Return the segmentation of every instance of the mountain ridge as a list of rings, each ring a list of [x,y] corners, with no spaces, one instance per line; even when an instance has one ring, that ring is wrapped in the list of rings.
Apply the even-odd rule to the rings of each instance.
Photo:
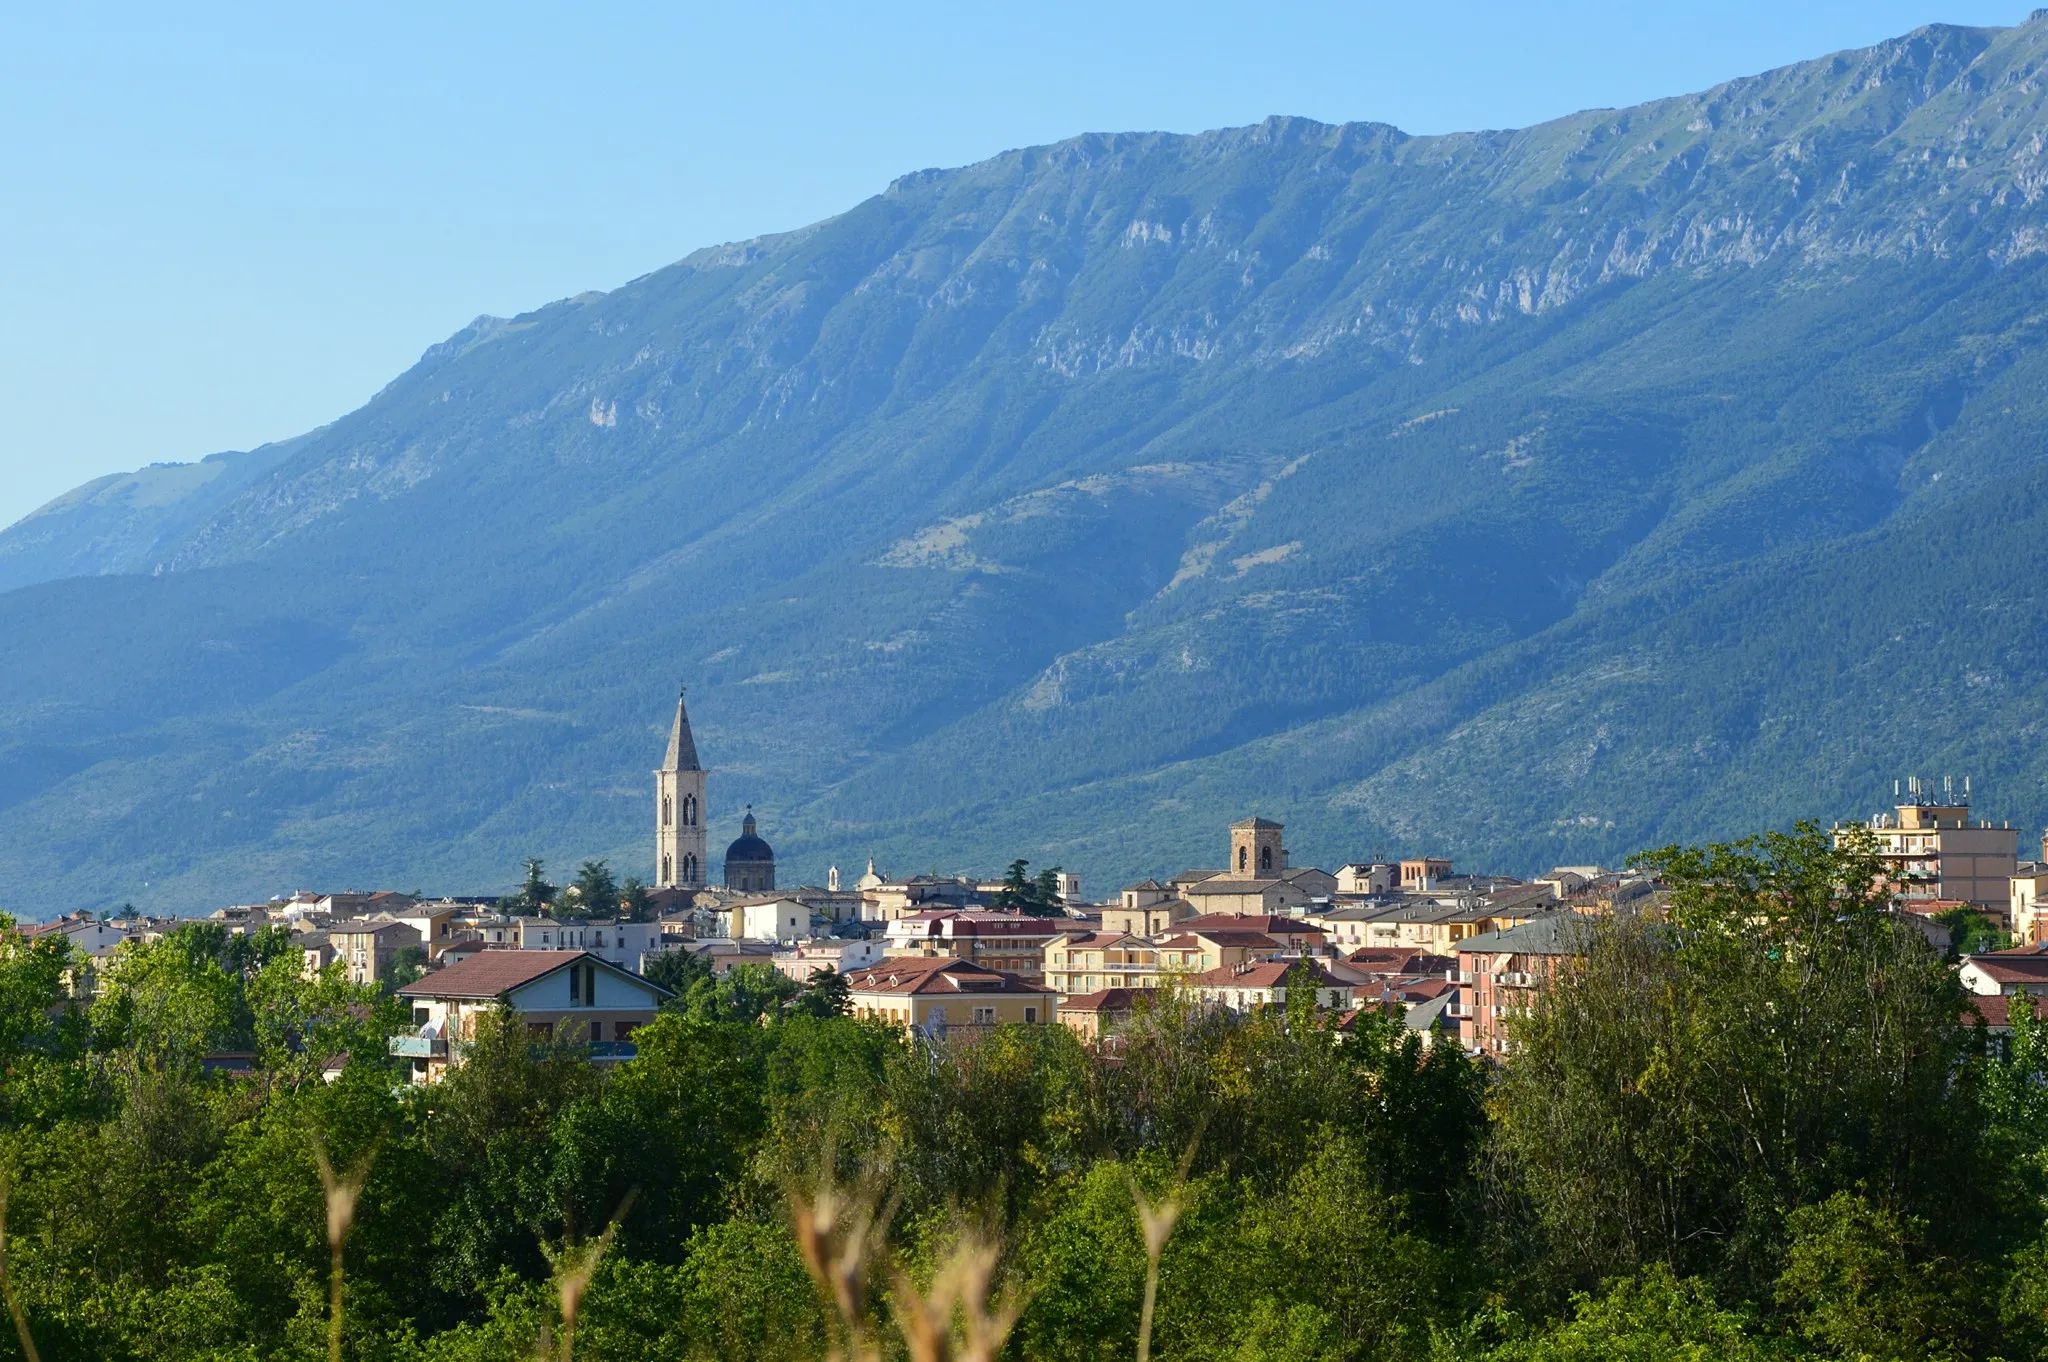
[[[2048,818],[2048,775],[2022,736],[1973,734],[1955,707],[1966,692],[2020,715],[2039,689],[1906,546],[1929,526],[2024,516],[2043,454],[2048,22],[2001,30],[1940,27],[1626,110],[1586,111],[1523,130],[1433,135],[1284,118],[1202,134],[1089,134],[952,170],[912,172],[846,212],[794,231],[700,250],[629,282],[453,332],[358,410],[284,446],[232,496],[131,535],[87,524],[65,545],[53,510],[0,533],[0,566],[101,561],[155,576],[66,576],[0,596],[0,863],[56,907],[132,900],[187,907],[328,878],[499,885],[524,854],[608,856],[645,876],[643,768],[677,672],[688,674],[717,820],[747,801],[804,878],[873,853],[987,867],[1021,854],[1111,880],[1200,863],[1214,825],[1252,806],[1288,817],[1299,856],[1329,860],[1397,843],[1525,869],[1754,826],[1729,814],[1759,761],[1783,772],[1769,816],[1850,808],[1883,750],[1904,765],[1967,759],[2018,817]],[[1902,662],[1929,724],[1864,676],[1873,592],[1831,578],[1878,563],[1951,611],[1913,626],[1978,682],[1959,687]],[[1998,561],[1955,553],[2011,622],[2039,595],[2002,530]],[[80,628],[123,643],[121,678],[62,646]],[[1816,612],[1802,635],[1782,601]]]

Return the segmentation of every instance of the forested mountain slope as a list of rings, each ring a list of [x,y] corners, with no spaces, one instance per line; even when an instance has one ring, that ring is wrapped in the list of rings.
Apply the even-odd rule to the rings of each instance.
[[[675,682],[686,681],[712,781],[714,836],[752,801],[794,880],[876,855],[897,870],[1030,859],[1082,869],[1092,887],[1210,859],[1221,822],[1252,810],[1287,821],[1298,857],[1328,862],[1382,848],[1529,869],[1797,817],[1866,814],[1900,771],[1969,770],[1991,816],[2048,819],[2040,744],[2048,307],[2048,19],[2007,30],[1941,28],[1626,111],[1591,111],[1527,130],[1431,137],[1286,119],[1198,136],[1098,135],[905,178],[842,216],[798,232],[703,251],[618,289],[470,325],[357,411],[291,443],[219,504],[192,501],[112,544],[62,506],[0,534],[0,568],[31,584],[0,596],[0,861],[24,911],[121,901],[183,908],[315,882],[480,890],[505,883],[521,855],[611,855],[620,871],[647,874],[647,783]]]

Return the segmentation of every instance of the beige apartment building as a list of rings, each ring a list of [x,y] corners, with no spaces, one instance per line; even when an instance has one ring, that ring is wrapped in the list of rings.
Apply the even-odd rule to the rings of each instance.
[[[944,957],[969,961],[1037,983],[1044,977],[1048,947],[1070,936],[1087,934],[1068,919],[1036,917],[970,909],[923,911],[903,916],[889,922],[885,935],[885,950],[890,957]]]
[[[1880,814],[1870,823],[1893,891],[1901,900],[1953,900],[1968,903],[2004,925],[2012,910],[2012,882],[2017,870],[2018,830],[1971,818],[1968,802],[1937,802],[1920,797],[1897,806],[1896,816]]]
[[[1196,915],[1196,910],[1171,887],[1149,879],[1127,887],[1121,891],[1118,903],[1104,906],[1100,914],[1103,931],[1109,933],[1128,933],[1143,936],[1155,936]]]
[[[1083,936],[1064,937],[1049,943],[1045,950],[1044,985],[1066,998],[1111,989],[1151,989],[1160,983],[1159,947],[1150,937],[1123,931],[1107,931]]]
[[[892,957],[847,976],[852,1015],[861,1018],[873,1018],[935,1034],[1013,1024],[1049,1024],[1054,1020],[1057,996],[1049,989],[966,960],[940,956]]]
[[[375,984],[389,977],[399,951],[422,944],[421,933],[412,926],[402,922],[361,920],[335,922],[328,931],[328,940],[333,952],[333,959],[344,965],[349,982],[356,984]]]

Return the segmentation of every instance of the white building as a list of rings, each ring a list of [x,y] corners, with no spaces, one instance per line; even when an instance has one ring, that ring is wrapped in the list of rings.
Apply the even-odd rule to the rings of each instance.
[[[725,911],[727,935],[733,940],[788,942],[808,940],[813,936],[812,913],[809,906],[791,898],[772,897],[738,900],[728,905]]]
[[[547,951],[572,950],[585,951],[621,968],[639,972],[645,958],[662,950],[662,929],[660,923],[586,919],[557,920],[545,917],[522,917],[511,919],[518,949]],[[487,932],[486,945],[493,944]]]
[[[475,1038],[478,1016],[499,1006],[511,1010],[535,1038],[590,1046],[592,1059],[617,1061],[637,1053],[630,1039],[634,1030],[653,1021],[662,1000],[673,995],[646,979],[580,950],[484,951],[399,988],[397,995],[412,1004],[414,1032],[392,1038],[390,1052],[411,1061],[413,1083],[436,1082],[461,1059],[464,1046]]]
[[[776,970],[799,983],[806,983],[814,975],[830,967],[842,975],[873,965],[886,958],[880,939],[859,939],[819,938],[798,943],[793,950],[777,952],[773,958]]]

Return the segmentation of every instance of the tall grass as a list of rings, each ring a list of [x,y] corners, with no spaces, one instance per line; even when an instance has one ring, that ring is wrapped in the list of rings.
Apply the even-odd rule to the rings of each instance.
[[[344,1254],[346,1242],[355,1220],[361,1193],[374,1158],[374,1150],[366,1153],[344,1173],[336,1173],[322,1137],[314,1130],[309,1137],[313,1158],[321,1179],[326,1211],[326,1232],[330,1253],[330,1293],[328,1331],[329,1362],[342,1362],[345,1320],[344,1309]]]

